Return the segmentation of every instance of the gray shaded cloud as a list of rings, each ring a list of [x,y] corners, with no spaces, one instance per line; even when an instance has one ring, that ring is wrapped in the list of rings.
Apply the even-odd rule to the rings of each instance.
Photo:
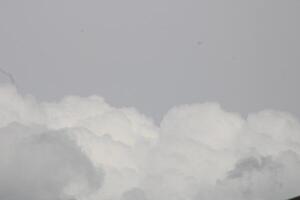
[[[0,199],[15,200],[68,200],[82,195],[86,195],[99,188],[103,179],[103,174],[100,169],[98,170],[93,166],[91,162],[81,151],[74,141],[62,131],[50,131],[40,127],[29,126],[29,127],[14,123],[0,129]]]

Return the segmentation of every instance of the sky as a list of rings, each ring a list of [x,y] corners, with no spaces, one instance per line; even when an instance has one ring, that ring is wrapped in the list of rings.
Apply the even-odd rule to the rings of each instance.
[[[0,0],[0,67],[13,75],[20,91],[25,94],[31,94],[44,101],[58,100],[69,94],[84,96],[96,94],[102,96],[114,106],[132,106],[158,121],[172,106],[200,102],[219,102],[225,109],[245,114],[269,108],[288,111],[298,116],[300,115],[298,84],[299,85],[300,43],[299,34],[300,2],[296,0],[245,0],[241,1],[233,0],[224,1],[164,0],[140,1],[103,0],[99,1],[89,0],[30,0],[26,1]],[[8,82],[3,73],[0,77],[0,82]]]
[[[300,175],[300,96],[298,92],[299,79],[300,49],[300,1],[296,0],[181,0],[147,0],[30,0],[24,1],[0,0],[0,199],[11,200],[212,200],[283,200],[299,195]]]

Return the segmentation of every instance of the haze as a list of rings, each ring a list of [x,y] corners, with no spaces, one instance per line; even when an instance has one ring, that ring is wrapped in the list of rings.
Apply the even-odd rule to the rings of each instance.
[[[299,37],[300,1],[294,0],[283,1],[279,0],[225,1],[199,1],[187,0],[183,1],[159,0],[144,1],[132,0],[125,1],[117,0],[113,1],[103,0],[99,1],[85,0],[30,0],[24,1],[0,0],[0,67],[13,74],[22,93],[30,93],[42,100],[57,100],[68,94],[75,94],[85,96],[96,94],[102,96],[109,102],[117,106],[133,106],[150,116],[159,119],[171,106],[187,103],[213,101],[219,102],[225,109],[245,114],[267,108],[279,109],[300,115],[298,84],[299,84],[299,50],[300,42]],[[7,81],[5,75],[0,75],[0,81]]]

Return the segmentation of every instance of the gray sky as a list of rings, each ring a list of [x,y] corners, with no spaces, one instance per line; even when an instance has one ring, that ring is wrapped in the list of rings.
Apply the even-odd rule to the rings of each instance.
[[[31,0],[24,1],[16,0],[0,0],[0,66],[13,75],[23,93],[30,93],[43,100],[56,100],[67,94],[89,95],[96,94],[104,97],[109,103],[119,106],[134,106],[148,115],[158,118],[172,106],[185,103],[212,101],[220,102],[227,110],[240,112],[244,114],[267,108],[273,108],[291,112],[300,117],[299,77],[300,73],[300,0],[205,0],[150,0],[146,1],[136,0]],[[5,75],[0,75],[0,81],[6,81]]]

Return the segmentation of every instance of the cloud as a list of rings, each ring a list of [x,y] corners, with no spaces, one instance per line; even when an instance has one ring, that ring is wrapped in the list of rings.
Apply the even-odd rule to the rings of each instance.
[[[13,86],[3,84],[0,88],[0,199],[15,200],[141,200],[163,200],[168,199],[177,200],[220,199],[237,200],[241,199],[252,200],[267,200],[286,199],[299,194],[300,174],[300,125],[298,119],[288,113],[270,110],[249,114],[246,119],[237,114],[226,111],[217,103],[210,103],[183,105],[172,108],[164,117],[159,126],[155,125],[153,121],[133,108],[115,108],[106,103],[104,99],[98,96],[83,97],[68,96],[57,102],[38,102],[33,96],[20,94]]]
[[[84,155],[79,147],[74,142],[63,130],[59,131],[52,131],[39,127],[32,126],[28,127],[16,123],[12,123],[5,127],[0,129],[0,199],[19,200],[17,199],[30,200],[48,200],[70,199],[70,198],[89,194],[90,192],[99,188],[103,179],[103,172],[99,169],[95,168],[90,160]]]

